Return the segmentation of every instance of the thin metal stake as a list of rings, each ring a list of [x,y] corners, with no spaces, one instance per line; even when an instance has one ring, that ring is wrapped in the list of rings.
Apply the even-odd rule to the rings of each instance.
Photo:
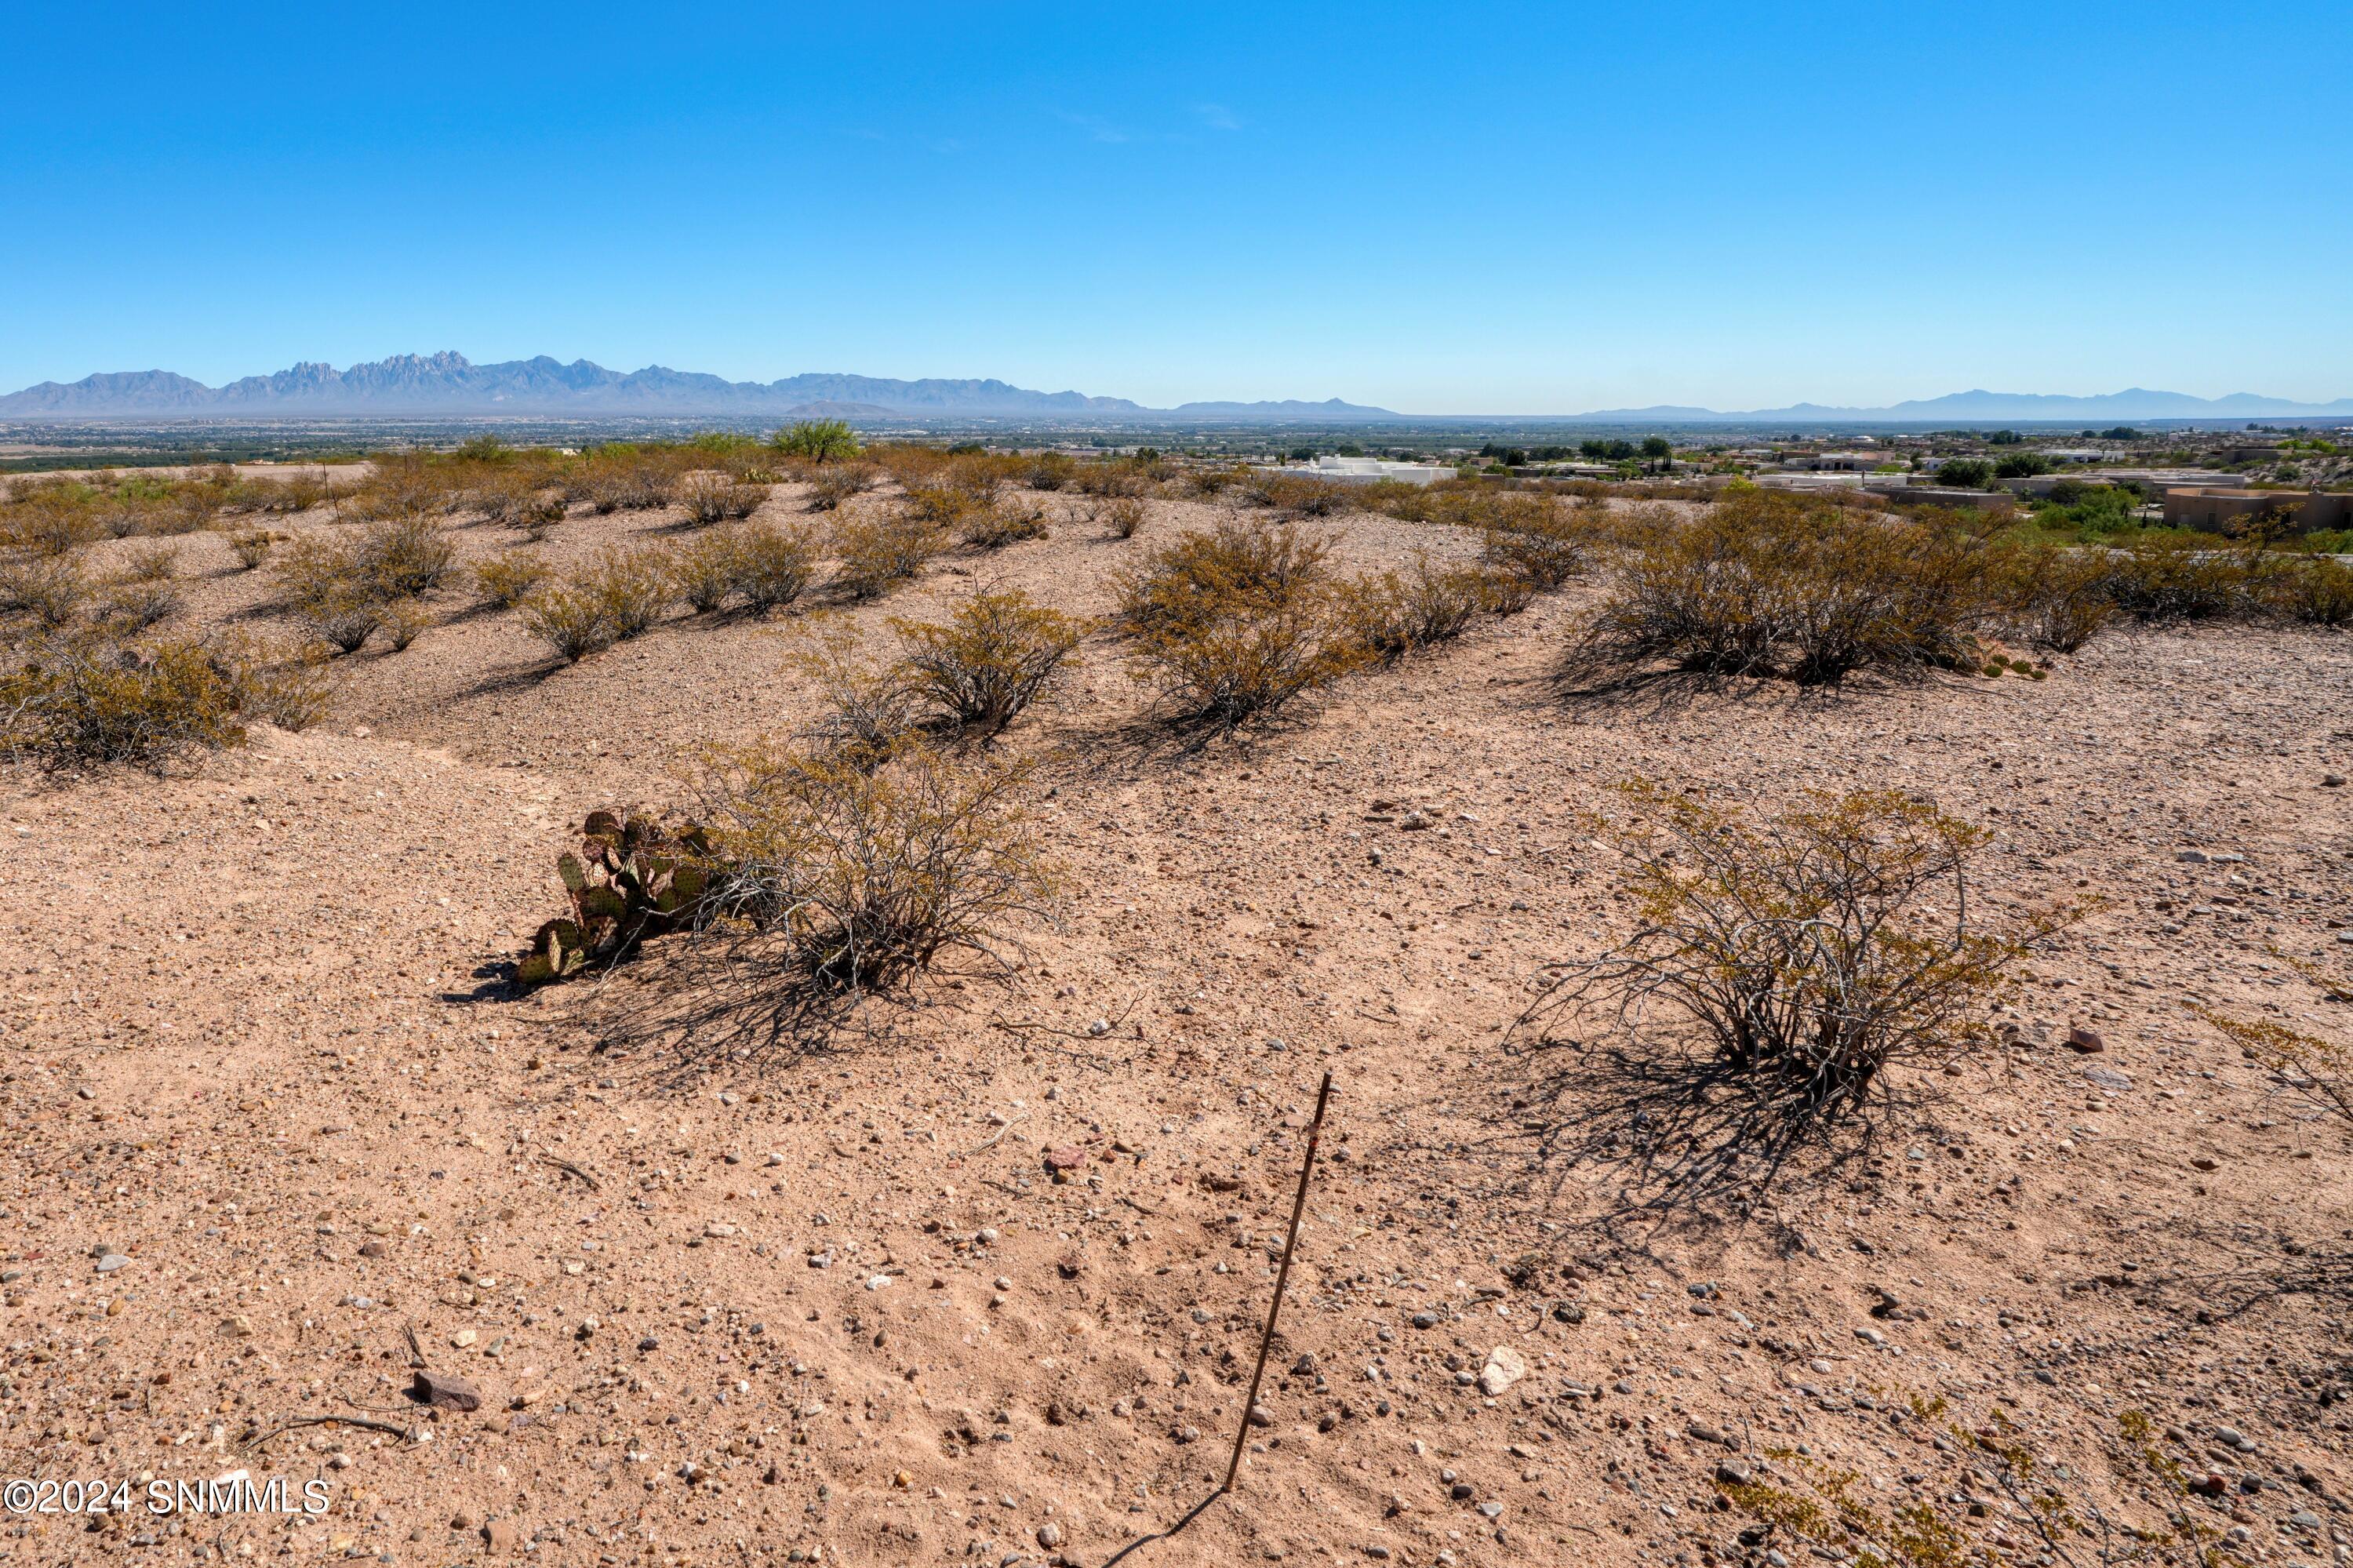
[[[1254,1411],[1289,1273],[1327,1103],[1332,1088],[1332,1075],[1328,1069],[1324,1074],[1307,1139],[1305,1154],[1274,1293],[1228,1471],[1219,1491],[1230,1491],[1235,1483],[1249,1432],[1250,1413]]]

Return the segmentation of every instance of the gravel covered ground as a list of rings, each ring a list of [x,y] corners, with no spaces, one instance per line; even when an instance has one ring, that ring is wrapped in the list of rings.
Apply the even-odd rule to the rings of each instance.
[[[0,1190],[0,1476],[132,1482],[131,1514],[0,1516],[0,1557],[24,1564],[238,1557],[438,1564],[529,1552],[548,1563],[1102,1562],[1212,1490],[1230,1448],[1320,1071],[1337,1085],[1277,1350],[1237,1492],[1128,1563],[1693,1563],[1809,1550],[1717,1505],[1717,1477],[1797,1487],[1818,1466],[1873,1510],[1953,1498],[1968,1540],[2021,1561],[2100,1562],[2096,1534],[2044,1539],[2027,1495],[2052,1483],[2120,1531],[2183,1513],[2244,1561],[2344,1562],[2353,1222],[2348,1136],[2220,1039],[2200,1008],[2353,1031],[2283,957],[2344,965],[2353,815],[2327,777],[2353,768],[2353,641],[2242,627],[2110,635],[2049,677],[1577,697],[1556,677],[1587,602],[1581,589],[1342,685],[1277,728],[1191,750],[1155,737],[1118,645],[1103,638],[1003,745],[1051,752],[1048,825],[1069,890],[1011,984],[942,976],[879,1036],[776,1066],[590,1049],[617,1022],[661,1005],[687,955],[662,949],[604,980],[513,997],[498,976],[559,898],[552,863],[591,806],[670,802],[682,752],[805,718],[807,685],[782,666],[793,619],[683,618],[576,667],[554,667],[514,621],[451,589],[411,649],[343,659],[334,716],[168,779],[4,774],[0,1100],[11,1132]],[[2006,1056],[1911,1088],[1922,1100],[1838,1172],[1793,1171],[1746,1220],[1620,1211],[1630,1173],[1588,1137],[1624,1110],[1570,1053],[1507,1033],[1543,960],[1594,954],[1628,919],[1610,861],[1580,821],[1631,775],[1770,805],[1809,789],[1896,785],[1991,829],[1982,897],[1993,912],[2089,894],[2101,906],[2035,969]],[[1112,574],[1214,505],[1158,502],[1134,542],[1072,524],[990,556],[955,552],[851,626],[935,614],[979,582],[1008,582],[1075,613],[1107,610]],[[150,1514],[143,1486],[247,1472],[328,1493],[318,1516]],[[189,623],[269,627],[267,582],[208,535],[185,543]],[[1345,567],[1472,553],[1468,536],[1360,514],[1332,521]],[[546,548],[559,561],[674,525],[629,515],[567,521]],[[409,1395],[415,1359],[479,1392],[478,1410],[422,1409]],[[2032,1449],[2034,1477],[2006,1480],[1954,1428]],[[470,556],[517,537],[477,524],[459,531]],[[1048,1150],[1082,1153],[1074,1180],[1049,1179]]]

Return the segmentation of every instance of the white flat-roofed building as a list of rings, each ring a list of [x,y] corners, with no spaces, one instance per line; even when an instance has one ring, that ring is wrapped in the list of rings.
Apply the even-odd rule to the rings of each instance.
[[[1392,461],[1369,457],[1319,456],[1313,463],[1261,468],[1262,471],[1345,482],[1368,482],[1385,481],[1425,485],[1455,476],[1455,469],[1440,464]]]

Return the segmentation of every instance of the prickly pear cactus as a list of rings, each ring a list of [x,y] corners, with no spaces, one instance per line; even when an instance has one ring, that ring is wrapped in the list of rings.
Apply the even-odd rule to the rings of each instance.
[[[723,870],[715,863],[705,831],[693,823],[673,830],[650,816],[599,810],[591,813],[583,823],[581,850],[559,856],[557,871],[572,905],[572,914],[543,924],[517,969],[518,983],[533,986],[561,979],[593,964],[607,965],[628,956],[644,939],[692,926]]]

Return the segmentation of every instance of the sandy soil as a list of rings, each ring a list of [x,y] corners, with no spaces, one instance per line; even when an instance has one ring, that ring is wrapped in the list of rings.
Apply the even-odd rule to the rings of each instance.
[[[1841,1467],[1873,1508],[1966,1492],[1985,1503],[1974,1539],[2026,1563],[2047,1550],[2030,1517],[1942,1429],[2005,1422],[2115,1520],[2156,1520],[2162,1489],[2126,1462],[2125,1412],[2148,1412],[2158,1450],[2226,1489],[2189,1508],[2244,1560],[2345,1561],[2348,1140],[2221,1043],[2197,1008],[2335,1016],[2273,953],[2340,961],[2353,858],[2347,791],[2320,783],[2353,753],[2353,641],[2250,629],[2116,635],[2037,682],[1947,680],[1808,697],[1779,687],[1607,703],[1567,699],[1551,675],[1580,613],[1574,592],[1341,688],[1282,728],[1192,753],[1135,738],[1140,694],[1103,641],[1007,743],[1060,748],[1048,809],[1071,891],[1015,983],[928,986],[895,1033],[773,1068],[591,1052],[597,1026],[658,996],[676,954],[519,999],[497,977],[558,897],[551,865],[590,806],[666,802],[682,747],[791,726],[808,698],[780,665],[789,620],[684,619],[575,668],[554,668],[513,621],[452,591],[410,650],[344,659],[336,716],[169,779],[5,777],[0,1098],[11,1133],[0,1193],[0,1477],[324,1481],[323,1515],[0,1516],[0,1560],[29,1563],[258,1557],[436,1564],[528,1552],[553,1563],[1102,1562],[1211,1491],[1231,1445],[1319,1072],[1337,1084],[1278,1346],[1238,1491],[1128,1563],[1688,1563],[1751,1558],[1711,1478]],[[1626,916],[1580,818],[1633,774],[1770,804],[1807,789],[1893,783],[1994,829],[1984,895],[1996,909],[2092,893],[2105,903],[2037,972],[2009,1058],[1934,1083],[1864,1166],[1787,1185],[1749,1222],[1599,1228],[1628,1175],[1570,1151],[1620,1107],[1507,1029],[1543,959],[1593,953]],[[1074,525],[989,556],[953,554],[858,623],[934,611],[986,578],[1100,611],[1113,570],[1208,507],[1157,502],[1139,540],[1112,543]],[[205,535],[185,543],[188,622],[269,626],[267,581]],[[1334,523],[1351,567],[1470,549],[1461,535],[1359,515]],[[478,1412],[423,1411],[410,1401],[411,1331],[427,1364],[480,1386]],[[546,546],[559,560],[668,523],[581,516]],[[363,1414],[429,1440],[341,1425],[271,1429],[320,1414]],[[1528,1370],[1491,1395],[1476,1381],[1500,1346]],[[1086,1151],[1081,1180],[1050,1181],[1045,1148]],[[479,524],[459,530],[470,555],[515,540]]]

